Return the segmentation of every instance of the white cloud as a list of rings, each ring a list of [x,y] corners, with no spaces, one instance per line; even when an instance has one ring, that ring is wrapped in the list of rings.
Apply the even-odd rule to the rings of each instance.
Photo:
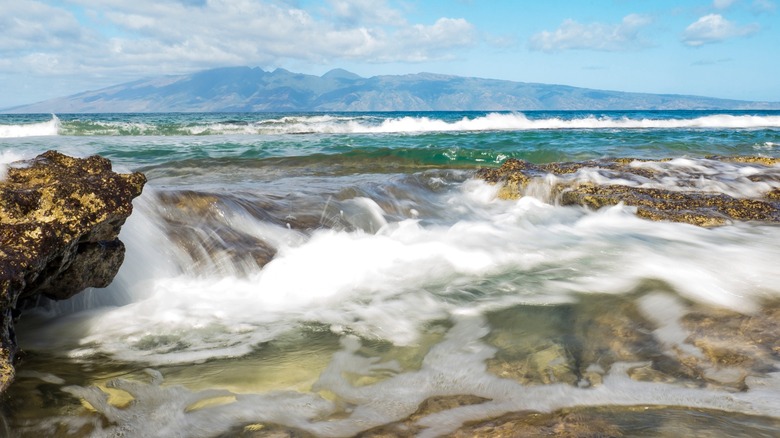
[[[738,26],[718,14],[709,14],[700,18],[695,22],[688,26],[683,33],[682,40],[685,44],[695,47],[710,43],[717,43],[735,37],[747,36],[756,33],[760,29],[758,25],[754,24],[743,26]]]
[[[364,24],[380,24],[403,25],[406,21],[402,16],[401,12],[389,6],[385,0],[328,0],[330,12],[335,16],[344,21],[345,23],[354,25],[359,23]]]
[[[713,7],[717,9],[725,9],[729,7],[737,1],[738,0],[713,0]]]
[[[70,13],[37,1],[23,0],[16,0],[12,2],[4,2],[0,16],[0,45],[0,54],[16,50],[38,50],[46,48],[57,49],[75,44],[83,44],[89,39],[87,33]]]
[[[395,53],[399,50],[410,50],[405,55],[412,60],[418,60],[422,61],[429,57],[431,52],[436,53],[446,52],[447,50],[471,45],[475,38],[475,30],[473,25],[463,19],[440,18],[432,26],[416,25],[400,30],[396,35],[394,44],[398,46],[395,50],[390,50],[389,53]]]
[[[344,60],[357,60],[365,62],[418,62],[451,57],[458,50],[476,43],[477,35],[472,24],[461,18],[440,18],[433,23],[409,23],[400,11],[383,0],[322,0],[318,3],[287,0],[64,0],[5,0],[0,20],[0,72],[32,74],[55,71],[60,75],[83,75],[113,77],[112,83],[138,76],[188,72],[217,66],[240,65],[276,66],[289,62],[337,63]]]
[[[756,13],[774,13],[777,7],[773,1],[769,0],[754,0],[750,8]]]
[[[646,42],[642,40],[639,34],[640,30],[650,24],[652,20],[647,16],[636,14],[631,14],[624,17],[620,24],[613,24],[593,23],[583,24],[571,19],[566,19],[556,31],[543,31],[532,36],[529,42],[529,47],[533,50],[552,52],[577,49],[584,50],[614,51],[629,50],[647,46]]]

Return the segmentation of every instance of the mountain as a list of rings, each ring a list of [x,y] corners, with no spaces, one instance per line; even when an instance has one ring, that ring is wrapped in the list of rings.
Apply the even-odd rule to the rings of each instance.
[[[598,90],[559,85],[542,84],[425,73],[404,75],[384,75],[365,78],[342,69],[335,69],[321,76],[302,74],[280,69],[268,72],[259,68],[231,67],[208,70],[186,75],[160,77],[141,80],[13,108],[6,111],[16,113],[174,112],[349,111],[504,110],[600,110],[737,109],[780,109],[780,102],[750,102],[694,96],[638,93]]]

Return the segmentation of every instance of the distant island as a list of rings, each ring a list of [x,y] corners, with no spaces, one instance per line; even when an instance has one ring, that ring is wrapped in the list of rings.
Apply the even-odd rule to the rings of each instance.
[[[685,95],[639,93],[599,90],[567,86],[425,73],[402,75],[383,75],[366,78],[342,69],[334,69],[321,76],[296,73],[283,69],[269,71],[247,67],[231,67],[207,70],[187,75],[165,76],[135,81],[106,88],[7,109],[5,113],[102,113],[155,112],[296,112],[371,111],[562,110],[653,110],[722,109],[726,110],[755,109],[780,109],[780,102],[754,102]]]

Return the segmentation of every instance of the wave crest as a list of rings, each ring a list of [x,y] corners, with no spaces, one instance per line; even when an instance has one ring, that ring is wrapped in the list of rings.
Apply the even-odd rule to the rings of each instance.
[[[360,134],[450,132],[548,130],[653,129],[752,129],[780,128],[780,115],[746,115],[714,114],[688,118],[641,118],[586,115],[571,117],[561,117],[557,116],[540,118],[530,117],[523,113],[490,113],[480,116],[451,119],[432,116],[406,116],[390,117],[379,115],[287,115],[281,117],[257,120],[236,120],[204,121],[193,124],[135,122],[117,121],[67,122],[63,130],[65,135],[248,135],[323,134]]]
[[[438,131],[520,130],[579,129],[670,129],[693,128],[769,128],[780,127],[780,116],[734,115],[723,114],[684,119],[656,119],[644,118],[640,119],[625,117],[618,118],[589,116],[568,119],[559,117],[532,119],[521,113],[491,113],[484,116],[471,119],[465,117],[460,120],[451,122],[423,117],[404,117],[385,120],[380,126],[367,128],[367,132],[413,132]]]
[[[56,115],[52,115],[52,119],[44,122],[18,124],[0,125],[0,138],[15,138],[22,137],[45,136],[58,136],[61,124],[60,120]]]

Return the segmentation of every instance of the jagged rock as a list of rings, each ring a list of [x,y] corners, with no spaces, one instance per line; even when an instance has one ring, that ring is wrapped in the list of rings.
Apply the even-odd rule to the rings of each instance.
[[[551,163],[538,165],[515,159],[508,159],[498,168],[482,168],[475,175],[488,182],[503,184],[498,196],[505,199],[514,199],[522,196],[534,180],[546,179],[550,185],[550,198],[562,205],[579,205],[596,209],[621,203],[636,207],[637,216],[653,220],[683,222],[706,227],[724,225],[733,220],[750,221],[780,222],[780,188],[776,187],[778,178],[775,167],[780,160],[766,157],[707,157],[710,160],[754,165],[763,169],[746,179],[755,183],[771,181],[776,185],[759,198],[738,198],[725,193],[705,192],[692,187],[702,175],[693,169],[685,178],[678,181],[679,186],[673,190],[662,188],[639,186],[643,183],[661,180],[665,176],[651,166],[638,166],[633,164],[648,161],[628,158],[570,163]],[[637,184],[602,183],[561,176],[573,174],[585,168],[592,169],[603,174],[608,181],[629,181]]]
[[[0,391],[4,390],[14,377],[13,362],[16,351],[12,322],[13,314],[22,302],[32,301],[39,295],[54,299],[65,299],[89,287],[106,287],[112,280],[124,260],[124,245],[117,238],[120,228],[132,211],[132,200],[141,194],[146,178],[141,173],[119,174],[112,171],[110,160],[97,156],[82,159],[69,157],[55,151],[48,151],[29,161],[12,165],[8,170],[6,178],[0,183]]]

